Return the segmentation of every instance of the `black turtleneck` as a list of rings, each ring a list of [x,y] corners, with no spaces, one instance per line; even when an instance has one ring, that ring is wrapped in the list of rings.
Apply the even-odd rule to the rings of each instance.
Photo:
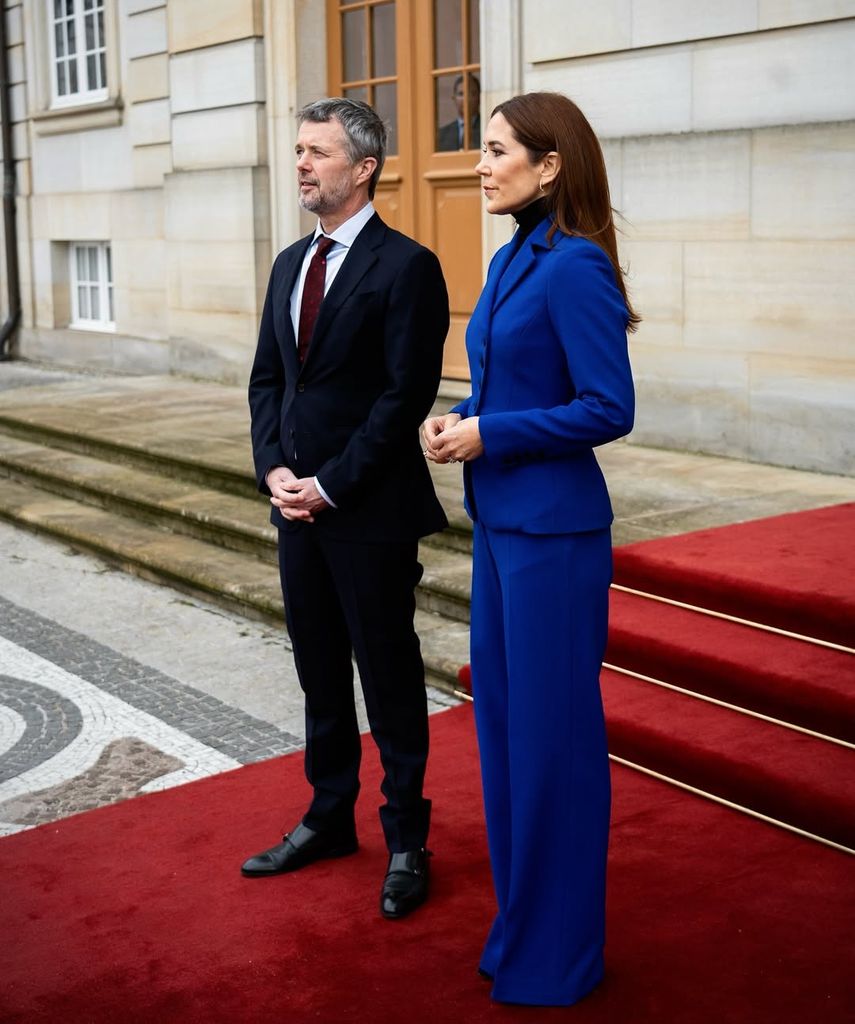
[[[518,226],[514,237],[517,247],[521,245],[539,223],[549,215],[547,196],[542,196],[513,214]]]

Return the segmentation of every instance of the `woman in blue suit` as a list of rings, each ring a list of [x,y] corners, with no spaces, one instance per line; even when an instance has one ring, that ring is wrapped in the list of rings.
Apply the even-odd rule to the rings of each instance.
[[[502,103],[492,112],[478,168],[490,214],[512,214],[519,223],[513,240],[496,253],[466,335],[473,394],[446,415],[428,419],[424,429],[427,458],[438,463],[463,462],[467,510],[474,522],[471,654],[473,688],[492,870],[498,909],[480,961],[480,972],[493,980],[492,997],[502,1002],[568,1006],[585,996],[602,978],[610,782],[599,676],[606,640],[611,558],[609,495],[592,449],[630,432],[635,404],[625,333],[639,322],[629,303],[618,259],[605,165],[597,139],[581,111],[566,96],[533,92]]]

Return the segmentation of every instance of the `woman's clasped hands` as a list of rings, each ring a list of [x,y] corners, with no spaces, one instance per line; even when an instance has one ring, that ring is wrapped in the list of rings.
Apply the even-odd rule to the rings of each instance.
[[[424,453],[427,459],[438,464],[444,464],[471,461],[481,455],[484,449],[480,434],[477,416],[464,419],[457,413],[450,413],[427,419],[423,425]]]

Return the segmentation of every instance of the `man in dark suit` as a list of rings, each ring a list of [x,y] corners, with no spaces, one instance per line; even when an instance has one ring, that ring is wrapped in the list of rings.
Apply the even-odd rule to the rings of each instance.
[[[457,118],[437,128],[436,151],[453,151],[465,149],[478,149],[481,145],[480,112],[480,82],[476,75],[469,74],[467,78],[469,94],[468,101],[470,124],[468,141],[465,136],[465,123],[466,111],[464,76],[459,74],[454,80],[452,94],[457,110]]]
[[[431,803],[422,796],[429,737],[424,670],[414,626],[415,588],[421,576],[417,540],[447,525],[419,444],[418,427],[436,397],[449,318],[447,291],[436,255],[383,223],[371,203],[385,157],[387,133],[381,118],[366,104],[345,98],[313,102],[300,112],[296,164],[301,206],[320,217],[316,231],[279,253],[272,270],[249,387],[254,459],[259,489],[271,497],[271,520],[279,529],[279,562],[287,623],[306,704],[305,771],[314,796],[301,822],[276,846],[244,862],[242,873],[253,878],[295,870],[322,858],[342,856],[357,850],[354,809],[359,788],[360,740],[355,713],[351,653],[355,653],[371,730],[384,767],[382,825],[390,857],[381,893],[381,911],[387,918],[403,917],[426,899],[428,882],[427,839]]]

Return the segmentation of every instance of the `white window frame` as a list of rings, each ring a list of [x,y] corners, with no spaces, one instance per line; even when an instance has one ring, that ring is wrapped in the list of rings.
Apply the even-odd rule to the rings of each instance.
[[[55,109],[75,106],[101,101],[108,98],[107,11],[107,0],[44,0],[46,5],[50,58],[50,82],[51,107]],[[75,51],[73,58],[67,56],[59,57],[57,53],[56,38],[57,25],[61,25],[67,43],[66,26],[69,22],[74,25]],[[74,63],[76,70],[78,89],[74,92],[59,93],[58,64],[60,60],[65,61],[67,69]],[[94,19],[95,49],[86,49],[86,28],[87,18]],[[102,83],[93,87],[89,79],[88,57],[95,57],[95,79],[103,79]],[[55,13],[56,2],[61,3],[63,12],[58,19]],[[72,11],[70,16],[67,12],[69,4]],[[86,3],[92,4],[87,11]],[[99,33],[99,11],[101,15]]]
[[[116,331],[111,246],[109,242],[71,242],[69,249],[69,282],[71,297],[71,328],[93,331],[112,332]],[[85,278],[80,278],[78,256],[81,251],[87,251]],[[89,272],[91,250],[96,253],[96,272],[93,277]],[[98,317],[91,316],[93,296],[97,302]],[[85,289],[86,293],[81,301],[80,289]]]

